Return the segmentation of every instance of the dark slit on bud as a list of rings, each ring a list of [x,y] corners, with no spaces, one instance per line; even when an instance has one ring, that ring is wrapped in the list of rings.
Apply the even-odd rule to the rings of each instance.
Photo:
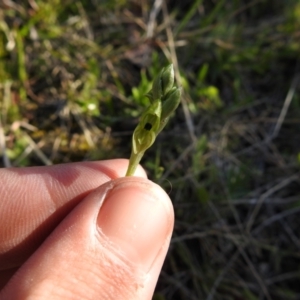
[[[150,131],[152,127],[153,126],[149,123],[146,123],[144,127],[145,130]]]

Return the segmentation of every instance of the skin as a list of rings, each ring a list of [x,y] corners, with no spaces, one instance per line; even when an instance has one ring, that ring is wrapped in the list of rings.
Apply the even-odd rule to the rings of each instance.
[[[0,169],[0,300],[39,299],[151,299],[169,244],[173,228],[174,218],[173,208],[170,199],[160,187],[147,179],[143,169],[139,166],[134,177],[124,177],[128,164],[128,160],[111,160],[98,162],[85,162],[43,167]]]

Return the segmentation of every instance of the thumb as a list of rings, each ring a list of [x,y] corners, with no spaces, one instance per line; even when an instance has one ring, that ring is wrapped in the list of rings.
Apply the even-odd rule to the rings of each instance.
[[[145,179],[136,177],[122,178],[106,183],[87,196],[62,222],[36,252],[25,263],[2,291],[0,299],[32,299],[151,299],[168,247],[173,227],[174,217],[172,206],[168,196],[159,186]]]

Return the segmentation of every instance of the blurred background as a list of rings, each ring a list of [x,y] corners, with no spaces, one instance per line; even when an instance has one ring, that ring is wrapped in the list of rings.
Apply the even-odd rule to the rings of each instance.
[[[143,110],[150,102],[144,95],[151,89],[151,81],[161,68],[171,62],[174,64],[177,82],[183,89],[182,103],[175,115],[141,162],[150,179],[161,185],[173,200],[176,217],[175,229],[169,252],[154,295],[155,300],[177,299],[181,300],[214,299],[252,300],[257,299],[300,299],[300,102],[300,73],[299,64],[300,42],[300,2],[296,0],[275,1],[267,0],[192,0],[178,1],[156,0],[26,0],[22,1],[2,0],[0,4],[0,167],[20,167],[117,158],[129,158],[131,147],[131,135]]]

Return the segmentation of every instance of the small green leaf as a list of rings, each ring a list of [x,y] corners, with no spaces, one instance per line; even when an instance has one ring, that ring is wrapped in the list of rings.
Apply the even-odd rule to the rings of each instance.
[[[166,95],[172,88],[174,84],[174,72],[173,65],[171,64],[169,65],[163,69],[161,77],[161,83],[162,87],[163,95]]]
[[[171,90],[174,84],[174,74],[173,65],[171,64],[161,70],[159,76],[157,76],[154,80],[152,88],[152,93],[154,100],[161,99]]]

